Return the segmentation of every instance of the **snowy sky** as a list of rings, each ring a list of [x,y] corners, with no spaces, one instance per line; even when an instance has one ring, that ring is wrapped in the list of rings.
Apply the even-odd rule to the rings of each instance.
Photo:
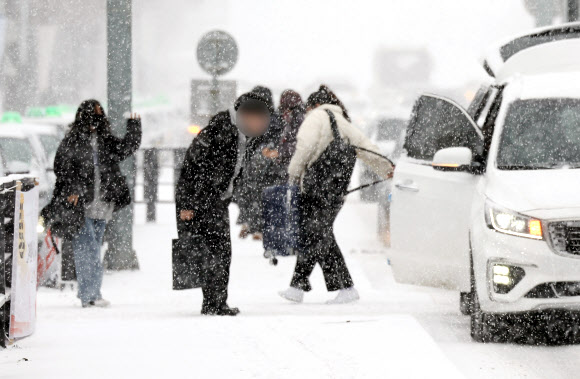
[[[478,60],[489,44],[511,33],[516,33],[533,26],[533,20],[526,12],[520,0],[362,0],[356,1],[317,0],[245,0],[230,2],[229,21],[219,26],[235,35],[239,42],[241,54],[238,66],[231,74],[246,81],[261,81],[285,86],[289,83],[300,83],[303,87],[314,81],[328,77],[345,77],[366,87],[372,82],[372,58],[377,47],[405,47],[409,46],[426,47],[436,58],[437,65],[434,80],[440,83],[461,83],[482,72]]]
[[[290,86],[302,91],[316,82],[338,78],[352,83],[361,90],[369,88],[373,79],[373,57],[378,47],[412,47],[427,48],[435,58],[436,65],[433,77],[435,85],[448,87],[464,85],[467,81],[487,78],[480,66],[479,60],[489,45],[512,34],[528,30],[534,26],[533,18],[524,9],[523,0],[246,0],[168,0],[163,2],[148,1],[149,10],[145,20],[136,20],[137,27],[148,36],[141,48],[150,50],[143,58],[151,63],[151,53],[164,57],[156,64],[155,74],[146,76],[169,86],[182,86],[186,90],[190,78],[206,77],[195,61],[195,46],[204,33],[213,29],[223,29],[232,34],[239,44],[240,56],[237,67],[226,77],[239,80],[242,90],[261,82],[279,90]]]

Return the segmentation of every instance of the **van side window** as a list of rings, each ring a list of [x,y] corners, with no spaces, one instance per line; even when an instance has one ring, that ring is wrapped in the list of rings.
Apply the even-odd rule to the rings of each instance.
[[[468,115],[456,104],[446,99],[430,95],[424,95],[418,99],[415,105],[407,131],[405,146],[409,158],[431,161],[438,150],[450,147],[468,147],[477,154],[481,151],[482,139]]]

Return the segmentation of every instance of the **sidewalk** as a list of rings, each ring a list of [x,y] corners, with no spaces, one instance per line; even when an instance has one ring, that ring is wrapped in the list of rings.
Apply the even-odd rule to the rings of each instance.
[[[313,278],[314,292],[307,295],[305,304],[299,305],[288,303],[278,297],[276,292],[288,286],[295,258],[282,259],[278,267],[270,266],[262,256],[261,244],[253,241],[240,241],[235,237],[231,281],[230,305],[241,307],[242,315],[236,318],[214,318],[200,316],[201,290],[171,292],[170,242],[175,234],[171,208],[160,210],[160,223],[153,225],[136,224],[135,243],[142,271],[105,275],[103,293],[112,303],[111,309],[82,309],[73,292],[41,289],[38,300],[38,322],[36,334],[0,353],[0,377],[79,378],[105,377],[120,378],[136,377],[143,378],[169,377],[222,378],[341,378],[420,377],[439,372],[452,379],[457,372],[432,339],[412,316],[397,313],[380,284],[386,278],[368,278],[361,261],[373,261],[387,269],[381,246],[373,238],[373,207],[356,203],[346,206],[337,225],[337,233],[362,298],[358,304],[330,306],[323,303],[333,295],[326,293],[319,268]],[[137,220],[143,220],[141,209],[137,209]],[[416,365],[416,357],[422,357],[422,365]]]

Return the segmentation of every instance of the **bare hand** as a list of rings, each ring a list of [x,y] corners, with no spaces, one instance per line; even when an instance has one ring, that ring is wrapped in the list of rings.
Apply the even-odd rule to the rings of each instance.
[[[132,113],[131,112],[130,119],[135,120],[140,120],[141,118],[141,116],[137,113]]]
[[[273,159],[278,158],[279,154],[277,150],[275,149],[264,148],[262,151],[263,156],[267,158]]]
[[[79,195],[70,195],[69,197],[68,195],[67,201],[75,206],[77,206],[78,205]]]
[[[239,236],[240,239],[244,239],[249,236],[250,233],[249,228],[247,224],[243,224],[240,231]]]
[[[192,210],[181,210],[180,213],[180,219],[183,221],[189,221],[193,219],[194,215],[194,211]]]

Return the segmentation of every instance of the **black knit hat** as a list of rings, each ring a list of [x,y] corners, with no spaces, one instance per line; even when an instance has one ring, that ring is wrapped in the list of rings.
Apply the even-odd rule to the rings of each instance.
[[[275,106],[272,91],[268,88],[264,86],[259,85],[254,87],[251,91],[252,92],[257,93],[264,97],[267,101],[269,106],[273,108],[274,110]]]
[[[255,92],[249,92],[242,95],[238,98],[234,104],[235,112],[242,108],[250,110],[254,109],[258,110],[260,107],[265,107],[271,115],[274,111],[273,107],[265,96],[259,93]]]

